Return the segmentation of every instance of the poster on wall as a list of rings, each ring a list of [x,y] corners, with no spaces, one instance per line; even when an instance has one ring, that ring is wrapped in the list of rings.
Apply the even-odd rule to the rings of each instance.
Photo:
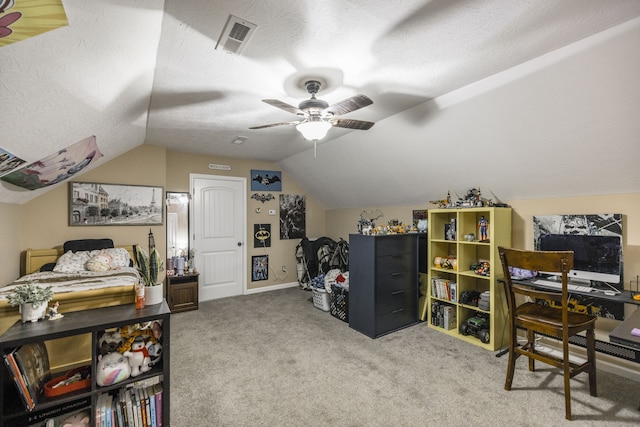
[[[61,0],[16,0],[8,1],[0,1],[0,47],[24,40],[61,27],[69,25],[66,14]]]
[[[254,248],[262,247],[266,248],[271,246],[271,224],[254,224]]]
[[[1,148],[0,149],[0,177],[8,173],[26,162],[26,161],[16,156]]]
[[[295,239],[305,237],[306,233],[306,197],[303,195],[280,195],[280,240]]]
[[[30,190],[34,190],[59,183],[71,177],[83,169],[103,156],[97,147],[95,135],[71,145],[55,153],[44,158],[5,175],[0,178],[7,182]]]
[[[258,170],[251,170],[251,191],[282,191],[282,174],[280,171]]]
[[[268,255],[262,255],[258,256],[252,256],[252,281],[259,281],[268,280]]]
[[[555,239],[562,242],[562,239],[554,236],[609,236],[614,244],[614,248],[608,247],[607,252],[616,252],[611,254],[611,261],[607,264],[613,264],[619,275],[619,283],[614,283],[591,281],[592,285],[597,289],[622,291],[624,288],[622,242],[623,235],[622,220],[622,214],[569,214],[565,215],[533,216],[534,246],[535,250],[546,249],[540,242],[547,239]],[[596,295],[592,296],[573,294],[570,303],[574,310],[603,317],[619,320],[624,320],[624,304],[603,300]],[[583,268],[577,264],[578,254],[575,250],[576,254],[574,269]],[[590,262],[589,269],[596,269],[598,262]],[[599,255],[599,259],[604,259],[604,255]],[[564,245],[564,242],[557,245]]]

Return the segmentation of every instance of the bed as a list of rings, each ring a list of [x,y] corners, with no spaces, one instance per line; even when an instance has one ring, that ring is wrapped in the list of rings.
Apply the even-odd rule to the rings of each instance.
[[[134,302],[135,283],[140,279],[134,264],[134,245],[115,247],[111,239],[84,239],[65,242],[62,248],[46,249],[28,249],[24,252],[21,267],[21,277],[5,287],[0,288],[0,331],[8,328],[19,316],[17,307],[12,307],[8,304],[7,295],[16,285],[33,280],[52,286],[54,293],[53,301],[59,302],[61,313],[99,307],[110,306]],[[88,265],[95,266],[94,271],[87,270]],[[100,260],[103,264],[108,263],[106,268],[95,260]],[[103,255],[107,255],[107,262]]]

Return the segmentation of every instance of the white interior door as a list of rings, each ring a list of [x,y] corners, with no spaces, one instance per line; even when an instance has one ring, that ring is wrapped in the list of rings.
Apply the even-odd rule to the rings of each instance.
[[[193,204],[191,246],[196,250],[196,268],[200,274],[199,279],[199,300],[202,301],[243,294],[246,288],[246,212],[245,208],[246,194],[246,178],[195,174],[190,174]]]

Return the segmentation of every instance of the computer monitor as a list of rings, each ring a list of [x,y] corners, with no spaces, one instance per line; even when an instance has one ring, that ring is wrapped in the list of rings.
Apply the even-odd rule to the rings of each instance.
[[[622,244],[620,236],[602,235],[547,234],[539,236],[538,250],[555,251],[561,251],[566,250],[574,252],[574,266],[569,275],[570,281],[587,282],[595,281],[615,284],[620,283],[622,274]]]

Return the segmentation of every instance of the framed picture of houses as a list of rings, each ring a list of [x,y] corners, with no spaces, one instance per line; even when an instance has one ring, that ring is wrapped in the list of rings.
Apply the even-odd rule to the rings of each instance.
[[[163,208],[164,204],[163,193],[163,187],[81,182],[70,182],[69,187],[69,225],[74,226],[163,225]]]

